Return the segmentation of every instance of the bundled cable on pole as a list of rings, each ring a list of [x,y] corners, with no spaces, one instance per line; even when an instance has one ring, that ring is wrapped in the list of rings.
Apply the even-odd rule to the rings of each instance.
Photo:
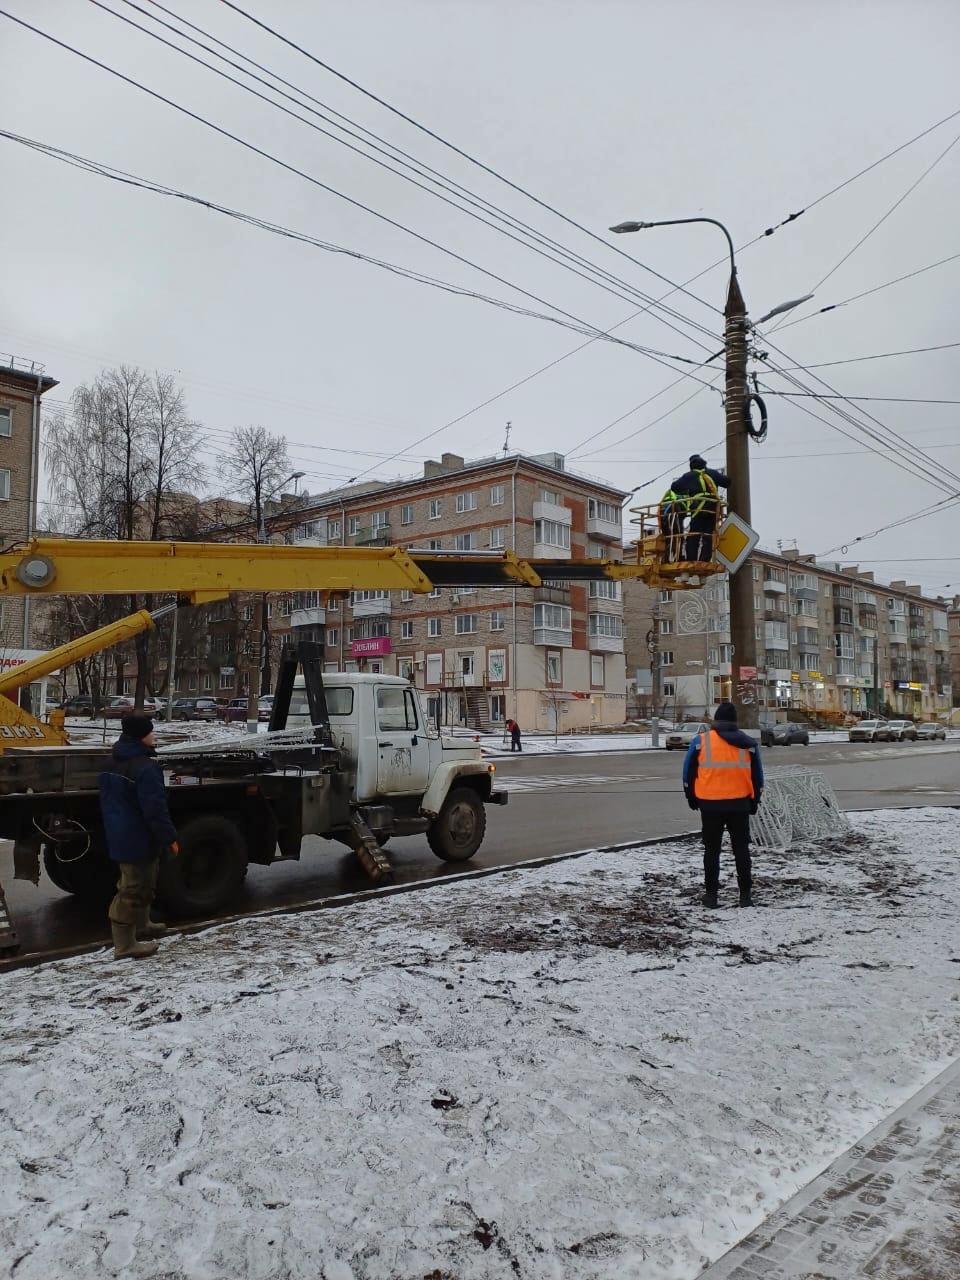
[[[756,392],[748,392],[744,401],[744,421],[745,429],[750,439],[759,444],[766,440],[768,429],[768,414],[764,399]],[[759,426],[755,426],[753,420],[752,407],[755,403],[757,407],[760,418]]]

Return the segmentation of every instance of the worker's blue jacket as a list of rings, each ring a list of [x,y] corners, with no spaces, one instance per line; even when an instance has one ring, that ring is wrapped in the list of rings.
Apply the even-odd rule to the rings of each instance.
[[[99,775],[100,804],[109,855],[112,860],[120,862],[144,862],[155,858],[177,840],[177,833],[169,812],[162,768],[155,759],[155,750],[138,740],[122,735],[112,749],[112,767]]]

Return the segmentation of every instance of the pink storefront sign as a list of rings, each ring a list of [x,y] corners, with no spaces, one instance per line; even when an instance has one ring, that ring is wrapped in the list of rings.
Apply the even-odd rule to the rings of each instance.
[[[391,639],[387,636],[354,640],[351,643],[351,654],[353,658],[374,657],[386,656],[392,652]]]

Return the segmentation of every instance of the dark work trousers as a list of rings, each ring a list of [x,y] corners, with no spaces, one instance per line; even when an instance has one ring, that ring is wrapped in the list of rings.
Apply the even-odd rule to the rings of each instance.
[[[729,832],[736,865],[738,885],[741,892],[749,891],[752,885],[751,862],[749,839],[749,812],[722,812],[701,810],[702,834],[704,849],[704,885],[707,892],[717,892],[719,885],[720,854],[724,828]]]
[[[712,561],[716,524],[715,514],[700,514],[691,518],[684,544],[684,561],[705,563]]]
[[[520,731],[514,731],[511,735],[511,752],[518,752],[522,753],[521,736]]]

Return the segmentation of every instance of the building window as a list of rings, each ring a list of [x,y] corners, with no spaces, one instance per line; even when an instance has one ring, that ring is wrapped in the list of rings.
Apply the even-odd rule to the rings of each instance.
[[[560,492],[543,489],[541,491],[540,498],[543,502],[555,505],[562,505],[562,497]]]
[[[671,681],[664,681],[662,690],[664,698],[671,698],[675,696],[675,684]]]
[[[338,539],[341,537],[342,529],[341,519],[332,520],[331,519],[327,521],[327,534],[328,540]]]
[[[340,598],[331,594],[328,597],[326,607],[328,612],[340,612]]]
[[[672,666],[674,661],[674,655],[673,651],[666,650],[662,650],[659,655],[661,667]]]
[[[378,589],[363,589],[351,592],[351,601],[354,606],[358,603],[370,601],[385,601],[389,599],[389,591]]]
[[[534,521],[535,529],[535,542],[541,544],[566,550],[570,550],[570,526],[556,521],[538,519]]]
[[[432,551],[437,551],[442,549],[442,539],[438,538],[431,538],[428,542],[428,549]]]
[[[442,515],[442,500],[438,498],[430,500],[429,507],[429,519],[432,520],[440,519]]]
[[[414,660],[408,657],[398,657],[397,662],[397,674],[403,678],[409,680],[413,680]]]
[[[499,610],[494,610],[490,616],[490,631],[501,631],[505,629],[505,616],[503,611]]]
[[[546,656],[546,684],[556,686],[562,684],[562,652],[555,650],[548,650]]]
[[[400,593],[400,598],[401,602],[406,603],[410,602],[412,600],[413,594],[411,590],[407,589],[402,589]]]
[[[620,509],[612,504],[591,498],[588,501],[588,513],[589,517],[612,523],[619,523],[620,517]]]
[[[478,509],[477,508],[477,496],[476,492],[468,492],[456,494],[456,512],[460,514]]]
[[[604,613],[589,613],[589,632],[590,636],[622,639],[623,633],[623,620],[619,615]]]
[[[234,687],[234,674],[221,671],[219,678],[219,686],[220,690],[230,689]],[[212,679],[206,675],[203,678],[203,689],[206,690],[210,689],[212,685]]]
[[[442,619],[439,617],[430,617],[428,620],[428,628],[427,633],[429,638],[438,638],[441,634],[441,629]]]
[[[385,510],[374,512],[372,516],[372,528],[376,531],[381,531],[389,527],[389,509]]]
[[[360,532],[361,524],[359,516],[350,516],[348,519],[348,534],[352,536],[356,535]]]
[[[439,599],[441,595],[441,590],[436,587],[428,593],[427,598],[430,599]]]
[[[500,484],[491,486],[490,491],[490,505],[495,506],[504,505],[505,496],[505,489],[503,484]]]
[[[505,695],[501,694],[493,694],[490,698],[490,718],[492,723],[502,723],[505,719]]]
[[[458,551],[469,551],[474,549],[474,535],[471,533],[455,534],[455,549]]]
[[[590,582],[588,592],[590,598],[617,601],[621,601],[621,587],[619,582],[608,580]]]
[[[401,514],[400,521],[401,525],[409,525],[413,523],[413,504],[405,504],[401,506]]]
[[[534,628],[539,629],[546,629],[570,631],[572,627],[570,606],[540,603],[534,605]]]
[[[659,602],[664,603],[668,603],[672,602],[673,592],[668,589],[662,589],[659,593]]]
[[[603,687],[605,682],[604,675],[604,659],[602,655],[591,655],[590,663],[591,675],[591,685],[594,687]]]
[[[0,500],[9,500],[10,496],[10,487],[11,471],[8,469],[0,469]]]
[[[11,437],[12,433],[12,412],[10,408],[6,407],[0,407],[0,437]]]
[[[189,676],[188,685],[188,692],[196,692],[198,684],[196,673]]]
[[[478,615],[474,614],[457,614],[455,620],[455,633],[459,635],[472,633],[478,631]]]
[[[659,623],[659,628],[660,634],[673,634],[673,621],[670,619],[661,619]]]
[[[490,528],[490,547],[493,549],[502,549],[505,545],[505,534],[506,530],[504,526]]]
[[[339,628],[328,628],[326,631],[326,640],[325,642],[328,647],[336,647],[339,643],[340,634],[339,632]]]
[[[213,686],[213,677],[211,673],[205,673],[202,678],[202,690],[207,691],[212,690]],[[228,685],[226,686],[221,685],[221,687],[229,687],[229,685],[232,681],[232,676],[228,675],[227,677]],[[221,673],[221,682],[224,678],[223,673]]]
[[[400,635],[401,639],[408,640],[413,638],[413,620],[402,620],[400,626]]]

